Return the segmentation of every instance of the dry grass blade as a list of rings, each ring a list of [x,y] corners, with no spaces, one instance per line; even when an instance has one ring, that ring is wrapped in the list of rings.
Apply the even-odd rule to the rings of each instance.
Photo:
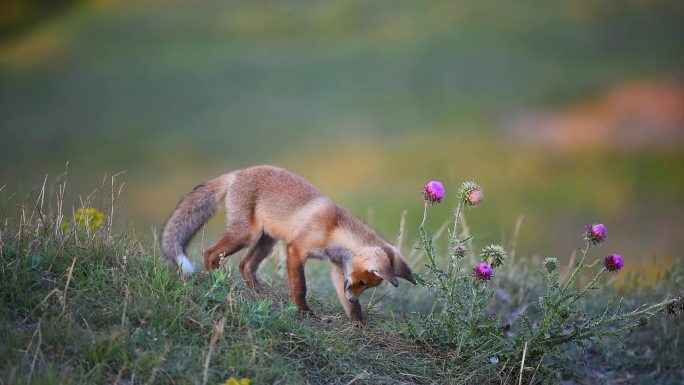
[[[511,265],[513,264],[515,259],[518,241],[520,233],[521,226],[524,218],[524,215],[520,215],[517,219],[516,224],[514,231],[513,237],[511,243],[509,255],[509,262]]]
[[[439,240],[448,227],[448,226],[450,223],[449,219],[448,221],[447,219],[440,227],[436,233],[435,234],[433,240],[435,241]]]
[[[518,385],[522,385],[523,374],[527,348],[527,342],[525,342],[524,347],[521,363],[520,369],[520,373],[519,378]]]
[[[126,364],[125,363],[120,367],[119,371],[118,371],[114,381],[113,382],[114,385],[119,385],[121,382],[122,377],[124,372],[126,368]]]
[[[44,201],[45,192],[45,188],[48,176],[47,174],[46,174],[39,193],[34,206],[34,210],[31,214],[31,217],[29,218],[29,222],[33,223],[33,218],[35,213],[36,213],[40,216],[41,224],[45,221],[44,220],[42,213],[42,209]]]
[[[399,233],[395,242],[395,247],[401,252],[403,245],[403,243],[405,232],[406,217],[408,212],[407,210],[404,210],[401,215],[400,221],[399,232]]]
[[[165,360],[167,355],[170,348],[170,344],[169,346],[168,342],[165,346],[164,350],[159,359],[159,363],[153,368],[147,382],[146,381],[146,385],[151,385],[155,383],[158,374],[161,369],[161,366]]]
[[[534,380],[544,358],[545,354],[543,354],[539,360],[539,361],[536,368],[535,368],[534,372],[530,381],[530,384],[534,384]]]
[[[370,378],[370,374],[366,371],[364,369],[364,371],[356,375],[353,379],[349,381],[346,385],[350,385],[354,383],[359,380],[366,380]]]
[[[111,177],[110,192],[110,212],[108,220],[108,228],[109,236],[111,236],[113,227],[113,222],[115,207],[115,203],[116,197],[115,199],[114,189],[116,181],[116,178],[120,175],[124,173],[124,171],[115,174]],[[120,188],[118,196],[121,192]],[[123,188],[123,183],[120,187]]]
[[[63,182],[58,184],[57,199],[57,210],[55,224],[55,234],[58,238],[62,238],[62,224],[64,220],[64,215],[63,208],[64,202],[67,182],[68,172],[68,167],[69,163],[67,161],[65,171],[61,177]]]
[[[465,213],[461,213],[460,220],[461,225],[462,229],[461,233],[459,236],[460,239],[465,239],[471,236],[470,230],[467,224],[466,219]],[[468,256],[469,254],[469,263],[474,264],[477,260],[477,255],[473,247],[472,239],[470,239],[468,246],[469,251]]]
[[[128,300],[129,300],[130,290],[128,285],[126,285],[125,290],[125,295],[123,305],[121,320],[121,328],[123,329],[125,324],[125,320],[127,308]]]
[[[78,255],[74,255],[74,257],[70,266],[67,272],[67,282],[66,282],[63,294],[62,301],[62,313],[66,313],[66,304],[68,288],[73,275],[73,270],[76,262],[77,256]]]
[[[577,256],[577,252],[575,249],[571,255],[571,256],[567,265],[566,269],[562,272],[561,279],[563,281],[567,280],[567,279],[571,272],[576,260]]]
[[[41,328],[42,322],[42,317],[38,322],[36,329],[36,332],[38,336],[38,340],[34,350],[34,353],[30,369],[28,376],[28,383],[31,383],[33,376],[35,372],[35,367],[37,360],[38,354],[40,353],[42,341],[42,332]]]
[[[204,365],[203,380],[203,385],[206,385],[208,381],[208,374],[211,357],[215,348],[215,346],[220,336],[223,334],[225,325],[225,316],[214,326],[214,330],[211,338],[209,347],[206,356]]]

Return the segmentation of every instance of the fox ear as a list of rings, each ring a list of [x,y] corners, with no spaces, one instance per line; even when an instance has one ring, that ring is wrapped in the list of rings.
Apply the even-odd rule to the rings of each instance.
[[[396,277],[392,268],[388,266],[388,268],[386,268],[379,270],[372,270],[371,272],[375,275],[391,283],[394,287],[398,287],[398,281]]]
[[[402,278],[410,282],[416,286],[417,282],[413,274],[411,269],[406,261],[400,254],[398,249],[394,247],[389,246],[386,251],[393,269],[395,276]]]

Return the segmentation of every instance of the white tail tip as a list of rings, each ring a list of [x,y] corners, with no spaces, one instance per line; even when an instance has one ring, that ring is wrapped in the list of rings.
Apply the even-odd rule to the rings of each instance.
[[[176,257],[177,262],[180,267],[185,275],[190,275],[194,273],[194,269],[192,264],[191,262],[185,255],[182,254]]]

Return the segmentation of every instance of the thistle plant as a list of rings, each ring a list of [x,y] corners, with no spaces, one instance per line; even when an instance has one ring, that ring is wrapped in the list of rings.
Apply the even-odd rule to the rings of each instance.
[[[505,253],[502,247],[495,245],[489,246],[482,251],[483,261],[466,269],[466,255],[471,238],[459,238],[463,207],[476,207],[483,199],[482,189],[473,182],[465,182],[457,195],[459,200],[454,215],[453,227],[449,229],[448,253],[446,270],[439,266],[437,261],[438,257],[432,236],[427,233],[424,226],[427,215],[426,209],[420,228],[421,245],[426,254],[427,261],[426,265],[431,274],[431,278],[419,277],[420,283],[434,292],[436,301],[430,312],[420,315],[421,323],[410,330],[421,339],[431,343],[450,347],[456,350],[457,356],[469,359],[482,356],[483,350],[490,351],[490,334],[498,328],[498,321],[485,312],[494,292],[486,283],[494,277],[495,269],[503,264]],[[472,353],[479,350],[479,354]]]
[[[626,264],[622,255],[613,253],[597,257],[593,256],[606,239],[606,226],[600,223],[588,224],[584,233],[584,245],[579,251],[579,258],[562,280],[557,257],[547,257],[538,268],[543,281],[543,291],[539,294],[537,303],[514,317],[513,322],[504,324],[494,313],[493,299],[497,290],[496,283],[497,271],[505,268],[507,251],[500,245],[485,246],[479,255],[480,261],[471,266],[464,256],[472,243],[472,237],[460,238],[461,216],[463,207],[475,207],[482,202],[482,190],[475,182],[465,182],[459,192],[453,227],[449,229],[448,250],[446,257],[442,261],[436,250],[434,237],[425,230],[427,203],[420,229],[421,246],[426,255],[428,275],[420,277],[419,282],[434,293],[435,301],[430,312],[419,314],[420,323],[411,325],[410,330],[414,336],[428,343],[453,349],[456,357],[466,367],[476,368],[477,376],[491,380],[511,376],[515,370],[521,381],[533,382],[551,378],[556,369],[561,367],[565,358],[561,348],[567,344],[581,345],[588,341],[599,343],[606,337],[618,337],[637,327],[644,325],[662,311],[674,316],[684,311],[684,301],[681,297],[666,299],[654,304],[642,305],[624,312],[622,298],[615,304],[609,301],[598,315],[585,312],[580,300],[593,291],[599,289],[598,284],[603,274],[617,274]],[[581,279],[588,274],[592,278],[585,282]],[[529,372],[521,368],[536,368]]]

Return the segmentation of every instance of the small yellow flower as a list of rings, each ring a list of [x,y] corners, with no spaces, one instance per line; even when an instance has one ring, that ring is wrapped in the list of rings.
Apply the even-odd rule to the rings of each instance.
[[[63,234],[67,234],[71,233],[71,228],[72,230],[70,223],[66,221],[63,221],[61,224],[61,229]]]
[[[239,380],[234,377],[230,377],[223,385],[250,385],[252,381],[248,378],[243,378]]]
[[[80,207],[77,211],[74,218],[76,223],[80,226],[88,226],[92,230],[96,229],[104,223],[105,214],[95,208],[86,208]]]

